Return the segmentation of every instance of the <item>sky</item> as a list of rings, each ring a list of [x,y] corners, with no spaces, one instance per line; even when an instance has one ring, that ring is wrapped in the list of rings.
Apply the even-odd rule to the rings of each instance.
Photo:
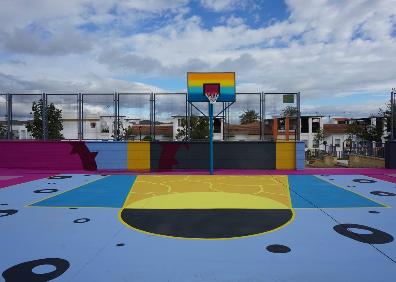
[[[186,72],[191,71],[235,71],[237,79],[237,92],[302,92],[302,112],[336,116],[366,116],[377,111],[389,100],[391,88],[396,87],[396,0],[243,0],[71,0],[65,1],[43,0],[0,0],[0,93],[64,93],[161,92],[186,91]]]

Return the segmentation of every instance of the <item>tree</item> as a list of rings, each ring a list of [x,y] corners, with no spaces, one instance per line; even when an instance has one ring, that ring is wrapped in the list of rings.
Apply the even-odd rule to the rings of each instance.
[[[383,128],[372,125],[367,125],[359,124],[358,122],[354,122],[352,123],[347,125],[346,133],[348,134],[348,139],[351,140],[358,139],[362,141],[373,142],[381,142],[383,133],[382,129]]]
[[[244,125],[247,124],[253,123],[259,120],[260,118],[258,113],[257,113],[253,110],[245,110],[243,114],[239,116],[240,120],[240,124]]]
[[[48,139],[55,139],[53,140],[65,139],[61,132],[63,130],[62,117],[62,109],[57,109],[53,103],[47,105],[46,110],[47,121]],[[43,125],[42,118],[43,108],[44,106],[41,98],[38,102],[34,101],[32,105],[33,121],[29,121],[26,127],[28,132],[30,132],[35,139],[39,139],[43,138]]]
[[[297,117],[298,111],[297,107],[293,106],[289,106],[285,107],[282,111],[282,116],[287,117],[287,116],[290,117]]]
[[[1,123],[0,124],[0,139],[5,139],[7,136],[7,130],[5,126]]]
[[[387,134],[385,137],[385,139],[389,139],[390,137],[391,130],[392,124],[392,117],[391,102],[387,102],[389,103],[386,103],[384,109],[380,108],[378,112],[378,116],[383,117],[386,123],[387,131],[386,129]],[[396,104],[394,106],[393,104],[395,116],[396,114]],[[394,122],[396,123],[396,115],[394,118]]]
[[[319,129],[315,135],[314,140],[313,138],[313,143],[314,147],[319,147],[320,144],[322,144],[325,138],[324,130],[323,129]]]
[[[190,119],[190,127],[191,139],[200,140],[207,140],[209,137],[209,122],[208,118],[204,117],[191,116]],[[181,118],[181,125],[182,129],[177,129],[176,139],[179,140],[186,140],[188,131],[187,124],[187,122],[185,118]]]

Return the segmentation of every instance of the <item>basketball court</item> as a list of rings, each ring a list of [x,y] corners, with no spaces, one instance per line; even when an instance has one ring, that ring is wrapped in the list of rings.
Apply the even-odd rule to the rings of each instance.
[[[5,281],[72,281],[303,281],[371,281],[376,280],[391,281],[395,272],[396,246],[394,241],[395,231],[396,178],[389,173],[392,182],[379,179],[384,172],[371,171],[380,177],[361,175],[255,175],[245,171],[245,175],[135,175],[59,174],[25,182],[24,175],[2,171],[0,183],[13,180],[14,184],[0,189],[0,220],[2,232],[0,270]]]
[[[209,140],[195,145],[188,140],[189,119],[186,114],[186,140],[182,142],[88,142],[78,141],[14,143],[10,140],[3,144],[4,160],[13,166],[0,169],[0,248],[2,255],[0,266],[1,279],[7,282],[24,281],[242,281],[393,281],[396,271],[396,210],[396,169],[304,169],[304,145],[299,140],[299,93],[282,94],[284,103],[296,105],[296,130],[284,134],[286,139],[267,142],[213,142],[213,121],[235,102],[235,73],[187,73],[187,92],[188,112],[193,107],[209,120]],[[217,101],[223,104],[217,113],[214,106]],[[65,162],[69,169],[61,168]],[[286,124],[292,121],[287,116]]]

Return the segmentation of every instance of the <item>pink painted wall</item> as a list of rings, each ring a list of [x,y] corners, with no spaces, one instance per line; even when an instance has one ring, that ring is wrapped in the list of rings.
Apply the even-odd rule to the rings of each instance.
[[[95,159],[96,153],[91,153],[84,142],[74,141],[39,141],[35,140],[33,141],[0,141],[0,168],[16,168],[39,169],[73,169],[96,170],[96,164]]]

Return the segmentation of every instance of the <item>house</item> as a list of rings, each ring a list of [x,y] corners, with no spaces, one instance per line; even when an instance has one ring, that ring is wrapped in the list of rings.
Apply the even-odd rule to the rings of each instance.
[[[352,140],[352,145],[351,142],[349,134],[347,132],[348,125],[355,123],[365,126],[375,126],[379,128],[383,133],[382,138],[382,143],[384,143],[386,139],[387,134],[386,123],[384,117],[356,118],[335,117],[331,118],[329,123],[324,125],[325,140],[328,146],[332,148],[336,151],[342,151],[345,147],[349,147],[351,145],[354,147],[359,145],[356,139]]]

